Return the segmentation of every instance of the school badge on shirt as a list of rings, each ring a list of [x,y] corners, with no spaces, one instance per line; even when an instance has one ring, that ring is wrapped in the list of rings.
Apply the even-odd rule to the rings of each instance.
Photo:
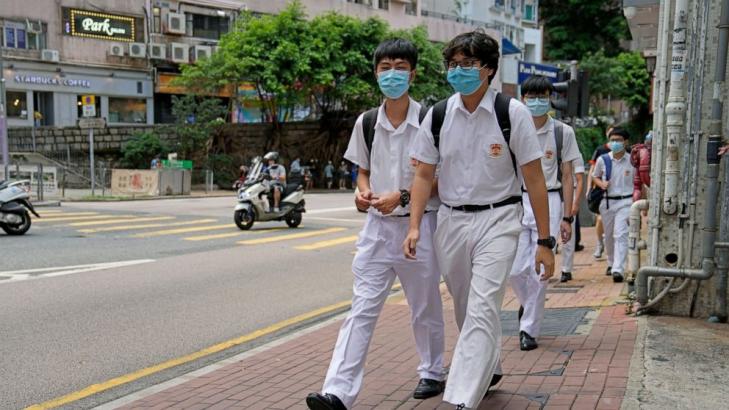
[[[497,158],[501,156],[502,154],[502,144],[490,144],[489,149],[489,157],[493,158]]]

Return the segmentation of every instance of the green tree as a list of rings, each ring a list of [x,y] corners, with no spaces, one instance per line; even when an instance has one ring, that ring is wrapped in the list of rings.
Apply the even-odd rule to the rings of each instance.
[[[187,158],[191,159],[198,155],[202,154],[202,160],[207,160],[207,154],[211,151],[213,137],[217,128],[225,123],[224,119],[227,113],[227,109],[219,99],[199,97],[191,94],[182,97],[172,96],[173,105],[172,112],[176,119],[175,128],[177,139],[175,148],[182,158]]]
[[[131,169],[144,169],[149,167],[152,159],[157,155],[166,156],[170,151],[168,146],[155,132],[143,132],[135,135],[122,146],[122,157],[121,161],[123,167]]]
[[[617,0],[541,0],[539,6],[541,20],[545,28],[545,43],[544,48],[546,56],[551,60],[579,60],[588,53],[594,50],[604,49],[607,56],[614,56],[622,52],[621,41],[631,38],[626,21],[622,13],[622,2]]]

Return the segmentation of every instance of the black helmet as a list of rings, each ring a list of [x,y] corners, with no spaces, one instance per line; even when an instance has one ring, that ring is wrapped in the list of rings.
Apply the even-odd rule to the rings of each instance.
[[[264,156],[264,160],[269,161],[269,160],[278,161],[279,156],[278,152],[272,151],[270,152],[269,152]]]

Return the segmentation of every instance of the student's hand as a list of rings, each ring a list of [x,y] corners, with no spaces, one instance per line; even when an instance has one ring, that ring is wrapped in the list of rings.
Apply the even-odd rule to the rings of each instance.
[[[571,213],[570,215],[574,217],[576,217],[579,213],[580,207],[579,200],[574,200],[573,203]]]
[[[729,151],[729,144],[727,144],[719,148],[718,154],[721,156],[728,153]]]
[[[555,263],[554,258],[554,254],[552,250],[544,246],[537,245],[536,255],[535,262],[536,272],[538,276],[541,272],[540,266],[544,266],[544,272],[541,276],[541,280],[545,281],[552,277],[554,272],[554,267]]]
[[[561,239],[563,244],[566,244],[570,240],[572,233],[572,228],[571,224],[563,220],[562,220],[560,224],[560,233]]]
[[[393,192],[382,196],[378,199],[371,202],[371,206],[372,206],[379,211],[384,215],[387,215],[393,212],[400,204],[400,192]]]
[[[609,181],[606,181],[600,180],[598,184],[599,187],[604,190],[607,190],[609,186]]]
[[[373,198],[373,193],[368,190],[363,192],[359,191],[357,193],[355,196],[355,203],[358,210],[362,211],[366,211],[371,205],[371,201]]]
[[[419,230],[415,229],[410,229],[406,238],[403,244],[403,249],[406,259],[415,260],[416,258],[416,249],[420,234]]]

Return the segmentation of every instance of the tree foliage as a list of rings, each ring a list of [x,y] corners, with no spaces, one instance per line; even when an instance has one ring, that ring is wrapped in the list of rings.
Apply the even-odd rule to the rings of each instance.
[[[602,49],[594,53],[588,53],[580,63],[580,67],[590,72],[589,84],[593,99],[602,99],[610,96],[614,98],[624,100],[629,107],[635,110],[640,110],[647,107],[650,95],[650,76],[646,69],[645,61],[639,52],[624,52],[612,58],[608,57]]]
[[[174,148],[182,158],[192,158],[197,153],[209,153],[212,142],[212,138],[217,127],[224,123],[227,109],[218,98],[202,98],[192,95],[186,95],[182,97],[172,96],[173,105],[172,112],[176,119],[175,126],[177,137],[177,143]]]
[[[579,60],[588,53],[595,50],[604,49],[607,56],[614,56],[622,52],[621,41],[630,37],[626,21],[622,13],[622,2],[615,0],[541,0],[539,5],[541,20],[545,28],[545,43],[544,48],[546,56],[551,60]]]
[[[169,147],[155,132],[143,132],[135,135],[127,142],[122,146],[122,166],[129,169],[144,169],[148,168],[152,160],[156,155],[165,156],[169,153]]]

